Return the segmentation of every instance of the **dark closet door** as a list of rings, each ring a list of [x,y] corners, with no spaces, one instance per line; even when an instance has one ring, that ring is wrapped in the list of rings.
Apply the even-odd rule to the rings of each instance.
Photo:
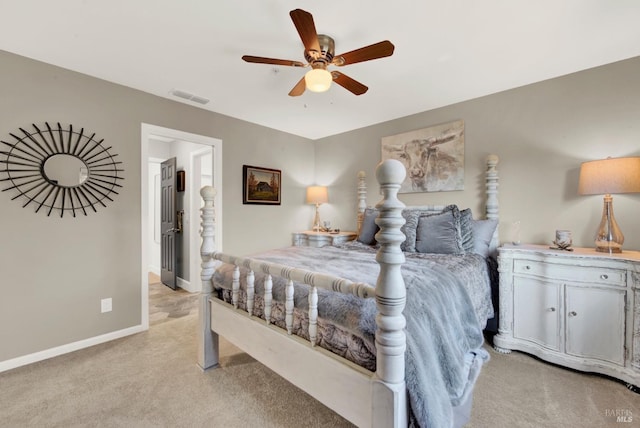
[[[161,165],[161,279],[162,283],[173,289],[176,289],[176,231],[176,157],[164,161]]]

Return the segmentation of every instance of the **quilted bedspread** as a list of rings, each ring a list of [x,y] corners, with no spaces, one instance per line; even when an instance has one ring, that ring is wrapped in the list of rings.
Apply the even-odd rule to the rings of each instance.
[[[477,254],[449,255],[405,253],[406,263],[401,266],[407,292],[407,302],[404,313],[407,321],[406,381],[414,424],[427,427],[450,426],[452,419],[452,409],[465,393],[468,380],[468,365],[464,365],[465,357],[474,352],[485,358],[489,356],[481,349],[483,342],[482,330],[487,320],[493,316],[488,265],[486,260]],[[318,289],[318,344],[370,370],[375,370],[375,300]],[[313,271],[323,272],[354,281],[375,285],[379,268],[374,256],[377,249],[352,242],[336,247],[288,247],[250,256],[258,259]],[[308,286],[295,284],[294,300],[296,308],[294,320],[294,334],[308,338]],[[284,303],[286,280],[274,277],[272,322],[284,328]],[[223,299],[229,301],[233,266],[221,265],[213,276],[214,285]],[[263,274],[256,271],[254,315],[262,317]],[[240,305],[244,308],[244,293],[240,293]],[[242,281],[245,272],[241,269]]]

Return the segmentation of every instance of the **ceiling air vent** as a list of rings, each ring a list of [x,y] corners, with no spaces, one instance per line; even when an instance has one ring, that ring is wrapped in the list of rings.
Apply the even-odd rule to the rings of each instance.
[[[206,98],[202,97],[183,91],[174,89],[174,90],[170,91],[170,94],[181,98],[201,104],[205,104],[209,103],[210,100]]]

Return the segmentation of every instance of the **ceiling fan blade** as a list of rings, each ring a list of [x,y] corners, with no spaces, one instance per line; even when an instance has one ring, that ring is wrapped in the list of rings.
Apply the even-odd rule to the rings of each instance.
[[[345,75],[338,71],[332,71],[333,81],[344,88],[356,95],[361,95],[367,92],[368,87],[353,79]]]
[[[295,9],[290,12],[290,16],[297,30],[306,50],[313,58],[317,58],[321,55],[321,51],[315,26],[312,15],[310,13],[300,9]]]
[[[245,61],[250,63],[254,63],[269,64],[287,66],[300,67],[304,67],[305,65],[304,63],[297,61],[276,59],[270,58],[261,57],[245,55],[241,58]]]
[[[299,96],[303,94],[306,88],[306,84],[304,76],[302,78],[294,87],[289,93],[288,95],[293,97],[294,96]]]
[[[391,56],[394,51],[394,46],[390,41],[387,40],[358,49],[339,55],[336,55],[333,60],[332,63],[337,66],[341,66]]]

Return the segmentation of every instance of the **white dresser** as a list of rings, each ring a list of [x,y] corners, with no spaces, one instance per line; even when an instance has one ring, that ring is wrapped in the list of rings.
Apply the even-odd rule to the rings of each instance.
[[[343,232],[335,233],[310,231],[305,231],[301,232],[294,232],[292,235],[292,245],[299,246],[322,247],[326,245],[338,245],[355,239],[358,233],[354,232]]]
[[[499,249],[499,330],[493,341],[496,351],[507,353],[514,349],[533,354],[542,359],[578,370],[601,373],[620,379],[634,386],[640,386],[640,252],[626,251],[620,254],[604,254],[585,248],[575,248],[573,252],[550,249],[540,245],[507,245]]]

